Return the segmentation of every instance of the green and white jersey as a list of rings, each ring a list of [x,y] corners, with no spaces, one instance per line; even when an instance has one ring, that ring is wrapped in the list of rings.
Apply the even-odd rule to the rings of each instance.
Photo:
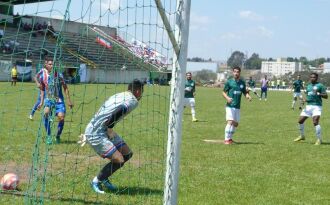
[[[232,98],[233,99],[231,103],[229,105],[227,102],[226,106],[228,107],[240,109],[241,99],[242,92],[245,96],[246,92],[246,86],[245,82],[241,79],[237,80],[237,81],[233,78],[229,78],[225,84],[224,89],[223,91],[227,93],[228,97]]]
[[[255,88],[255,81],[253,80],[249,80],[248,82],[248,86],[251,88]]]
[[[302,88],[303,88],[303,84],[302,80],[296,80],[293,82],[293,86],[294,92],[299,93],[300,93]]]
[[[193,94],[195,91],[195,81],[193,80],[187,80],[185,84],[185,92],[184,97],[187,98],[194,98],[194,94]]]
[[[314,83],[316,84],[309,83],[306,88],[306,93],[307,97],[306,98],[307,105],[313,105],[322,106],[322,99],[320,95],[317,95],[317,93],[325,93],[326,91],[326,89],[324,85],[320,83],[316,82],[318,83]]]

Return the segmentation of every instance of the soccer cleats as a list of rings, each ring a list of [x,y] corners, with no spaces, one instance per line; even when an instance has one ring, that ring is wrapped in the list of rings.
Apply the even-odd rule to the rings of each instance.
[[[194,117],[193,119],[192,117],[192,122],[198,122],[198,120]]]
[[[322,143],[323,142],[319,139],[317,139],[314,145],[321,145]]]
[[[53,144],[52,139],[52,137],[51,136],[47,136],[46,139],[46,144],[49,145]]]
[[[31,115],[29,115],[29,119],[32,120],[33,120],[33,116]]]
[[[56,144],[60,144],[61,142],[61,140],[59,136],[56,136],[56,142],[55,140]]]
[[[224,144],[227,145],[233,144],[235,142],[231,139],[227,139],[229,140],[224,140]]]
[[[106,193],[102,190],[101,186],[101,183],[93,182],[92,180],[91,185],[92,189],[97,193],[99,194],[103,194]]]
[[[294,138],[294,142],[299,142],[305,140],[305,137],[304,136],[301,136],[297,137],[295,140]]]

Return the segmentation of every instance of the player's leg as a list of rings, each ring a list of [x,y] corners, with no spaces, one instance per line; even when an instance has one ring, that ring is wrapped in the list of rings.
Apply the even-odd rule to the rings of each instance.
[[[252,90],[255,95],[259,98],[260,98],[260,97],[257,92],[255,88],[252,89]]]
[[[52,100],[46,99],[45,100],[44,113],[43,120],[44,124],[47,134],[46,143],[48,144],[52,144],[51,130],[52,112],[55,106],[54,102]]]
[[[294,95],[291,108],[294,109],[296,101],[297,101],[297,97],[295,92]]]
[[[260,98],[258,99],[262,100],[263,94],[263,89],[261,87],[260,94]]]
[[[295,139],[293,140],[296,142],[300,141],[305,140],[304,127],[304,123],[307,118],[312,116],[311,113],[310,107],[308,106],[301,112],[298,122],[298,127],[299,133],[300,135]]]
[[[299,109],[303,109],[301,108],[305,105],[304,104],[303,98],[301,93],[299,93],[299,94],[298,98],[299,96],[300,105]]]
[[[107,134],[102,140],[103,142],[99,145],[93,147],[103,158],[107,158],[112,160],[102,168],[96,177],[93,178],[92,185],[94,191],[100,193],[98,189],[102,183],[107,189],[113,191],[117,190],[116,186],[110,183],[109,177],[119,169],[131,158],[133,154],[129,147],[126,144],[122,138],[116,134],[113,138],[109,139]]]
[[[315,128],[315,132],[317,139],[316,143],[314,144],[316,145],[320,145],[322,142],[321,131],[321,127],[319,123],[320,118],[321,114],[321,110],[322,110],[321,106],[314,106],[313,113],[313,118],[312,116],[313,122],[313,124]]]
[[[264,92],[265,96],[265,101],[267,101],[267,89],[266,87]]]
[[[193,98],[189,98],[189,102],[191,109],[192,120],[193,122],[197,122],[198,120],[196,118],[195,103],[195,99]]]
[[[56,103],[56,114],[58,118],[58,124],[56,138],[56,143],[59,144],[60,142],[60,137],[62,133],[64,127],[65,119],[65,112],[66,114],[65,104],[63,103]]]
[[[238,125],[238,123],[239,119],[237,119],[239,116],[239,109],[232,108],[226,107],[226,119],[227,123],[225,129],[225,138],[224,143],[227,144],[232,144],[233,141],[232,138],[236,128]]]
[[[32,120],[35,113],[38,108],[38,104],[39,105],[41,100],[40,97],[40,91],[39,91],[37,100],[32,109],[30,114],[29,118]]]

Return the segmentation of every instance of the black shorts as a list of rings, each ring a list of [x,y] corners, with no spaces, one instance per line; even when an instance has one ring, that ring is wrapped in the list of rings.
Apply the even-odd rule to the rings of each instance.
[[[14,77],[13,75],[12,80],[13,81],[17,81],[17,76]]]

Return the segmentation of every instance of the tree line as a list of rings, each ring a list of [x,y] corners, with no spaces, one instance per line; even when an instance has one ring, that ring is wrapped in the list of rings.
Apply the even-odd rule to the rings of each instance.
[[[257,70],[261,69],[261,65],[262,61],[274,61],[277,60],[272,58],[264,59],[266,58],[261,58],[258,53],[254,53],[249,57],[247,57],[243,52],[239,51],[234,51],[228,59],[227,62],[227,66],[230,67],[239,66],[244,68],[245,69]],[[310,60],[303,56],[298,58],[296,57],[287,57],[287,61],[290,62],[301,62],[303,66],[303,68],[307,69],[311,66],[312,67],[317,67],[322,64],[326,62],[330,62],[330,58],[324,58],[324,57],[313,59]]]

